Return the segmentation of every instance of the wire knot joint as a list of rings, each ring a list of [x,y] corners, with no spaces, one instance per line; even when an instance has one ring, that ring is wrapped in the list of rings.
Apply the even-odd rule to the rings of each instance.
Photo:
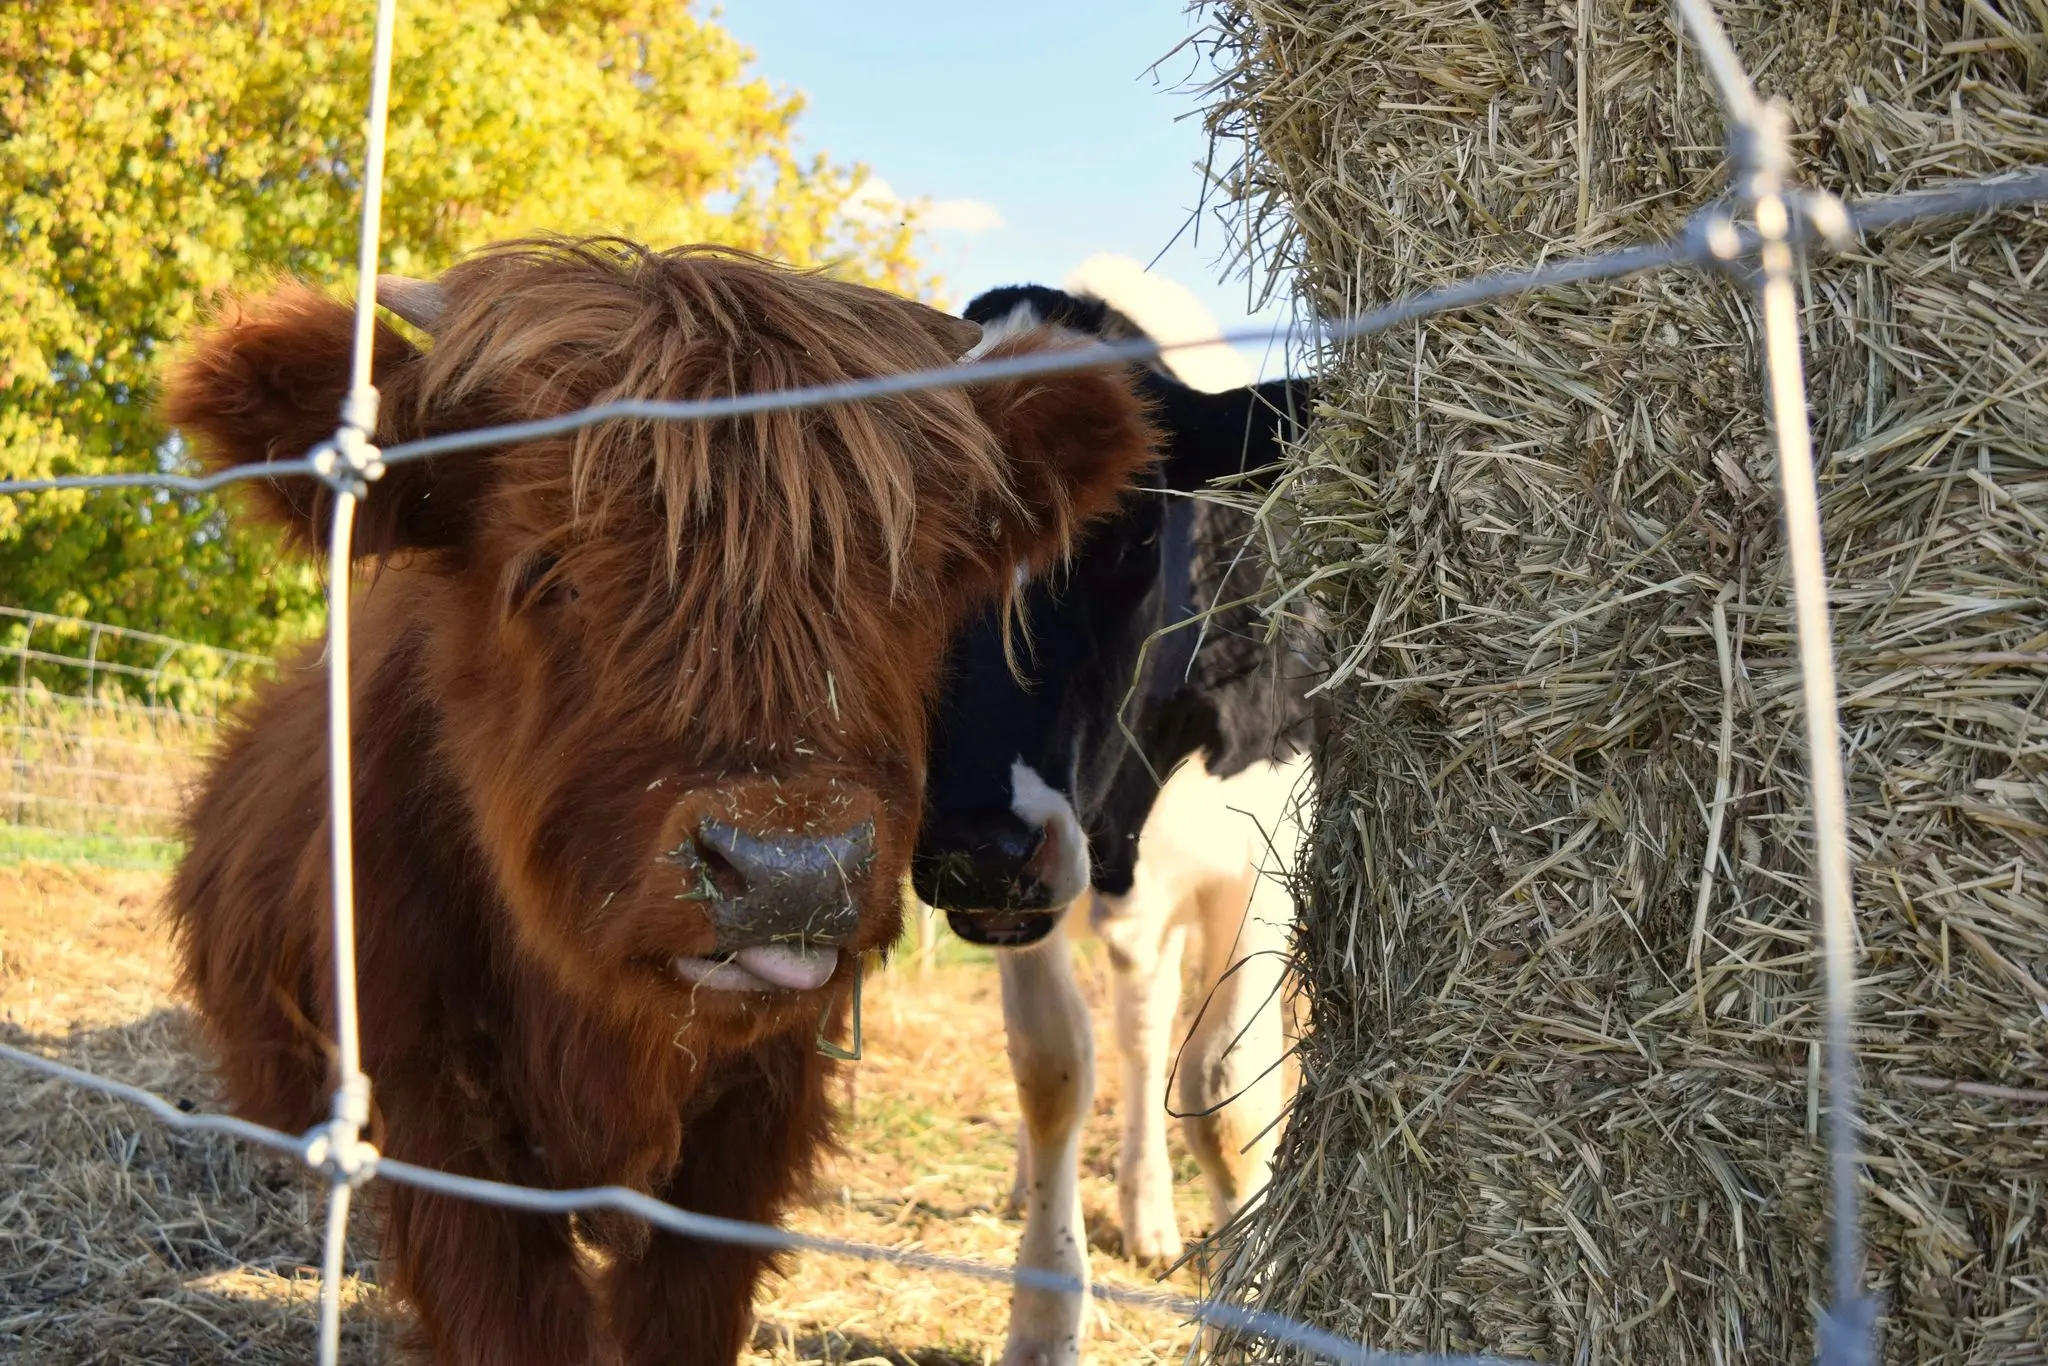
[[[1694,214],[1688,222],[1684,234],[1687,252],[1700,265],[1724,272],[1736,272],[1754,245],[1750,234],[1746,234],[1726,206],[1718,204]]]
[[[334,1094],[331,1119],[307,1132],[299,1154],[306,1165],[326,1173],[332,1180],[353,1186],[374,1175],[379,1155],[375,1145],[359,1137],[370,1118],[370,1086],[368,1077],[359,1072],[342,1079]]]
[[[308,455],[308,462],[315,474],[333,489],[360,497],[366,492],[368,483],[382,477],[386,471],[381,449],[370,440],[377,421],[379,394],[373,385],[350,390],[342,405],[340,425],[331,439],[314,448]]]

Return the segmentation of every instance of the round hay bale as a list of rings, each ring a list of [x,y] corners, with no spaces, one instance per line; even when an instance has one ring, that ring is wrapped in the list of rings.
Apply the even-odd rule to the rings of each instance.
[[[1289,469],[1292,603],[1327,626],[1340,724],[1327,752],[1299,946],[1313,1022],[1277,1179],[1260,1211],[1227,1241],[1223,1285],[1238,1297],[1400,1350],[1476,1351],[1570,1363],[1810,1361],[1816,1315],[1829,1301],[1821,1004],[1797,665],[1751,298],[1728,280],[1671,271],[1446,315],[1328,357],[1325,415]],[[2048,538],[2048,214],[2034,208],[1886,233],[1812,265],[1802,297],[1840,664],[1857,879],[1867,1261],[1888,1362],[2048,1362]],[[1725,186],[1724,125],[1702,71],[1660,0],[1234,0],[1211,10],[1224,75],[1211,116],[1220,148],[1252,148],[1231,179],[1250,238],[1314,311],[1334,315],[1481,272],[1669,236]],[[2036,0],[1783,0],[1719,7],[1761,89],[1790,105],[1803,176],[1839,194],[1867,196],[2048,161],[2048,6]],[[1226,1356],[1283,1355],[1235,1341]]]

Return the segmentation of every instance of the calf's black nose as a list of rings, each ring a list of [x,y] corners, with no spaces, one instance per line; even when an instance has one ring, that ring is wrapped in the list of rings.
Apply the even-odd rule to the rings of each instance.
[[[691,844],[702,875],[701,891],[717,933],[715,951],[723,953],[763,944],[790,943],[829,948],[849,941],[860,926],[854,884],[866,875],[875,853],[875,826],[871,820],[830,836],[787,832],[756,834],[711,817],[700,822]]]
[[[942,830],[929,827],[912,860],[913,890],[926,904],[949,912],[1040,911],[1052,908],[1052,890],[1036,870],[1035,863],[1047,837],[1044,830],[1004,813],[990,817],[948,820]]]

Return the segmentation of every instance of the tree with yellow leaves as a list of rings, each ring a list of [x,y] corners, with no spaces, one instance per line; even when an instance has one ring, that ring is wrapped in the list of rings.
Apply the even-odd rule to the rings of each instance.
[[[189,457],[150,411],[163,355],[221,291],[288,273],[336,285],[352,283],[372,6],[359,0],[40,0],[0,6],[0,478],[183,467]],[[534,231],[615,232],[657,245],[718,242],[911,292],[919,288],[910,227],[877,222],[853,200],[862,172],[795,154],[792,134],[801,101],[749,73],[749,55],[721,28],[678,0],[404,0],[396,39],[383,238],[385,270],[428,275],[483,242]],[[225,645],[262,649],[318,619],[312,567],[277,555],[274,537],[210,499],[125,491],[0,497],[0,602],[99,618]]]

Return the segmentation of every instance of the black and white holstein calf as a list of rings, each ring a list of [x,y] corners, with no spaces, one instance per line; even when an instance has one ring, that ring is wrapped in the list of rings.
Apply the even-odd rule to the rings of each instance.
[[[1109,949],[1124,1104],[1118,1192],[1126,1252],[1142,1262],[1169,1260],[1180,1254],[1165,1136],[1169,1059],[1190,931],[1199,944],[1200,1015],[1178,1057],[1178,1103],[1188,1143],[1204,1168],[1219,1228],[1264,1183],[1283,1099],[1283,968],[1294,904],[1277,875],[1294,863],[1312,712],[1304,693],[1314,664],[1296,644],[1275,644],[1255,606],[1266,570],[1248,513],[1188,495],[1214,479],[1271,464],[1306,406],[1304,387],[1287,381],[1204,394],[1149,366],[1141,379],[1163,437],[1163,459],[1139,491],[1085,537],[1066,572],[1027,585],[1015,622],[989,612],[956,640],[931,752],[923,829],[912,870],[916,891],[966,939],[997,947],[1009,1049],[1024,1116],[1017,1185],[1026,1223],[1018,1262],[1087,1278],[1077,1148],[1094,1089],[1091,1023],[1073,973],[1063,913],[1093,889],[1091,925]],[[1046,322],[1111,339],[1140,334],[1135,323],[1103,302],[1037,286],[985,293],[966,310],[992,337]],[[1078,1360],[1084,1301],[1020,1288],[1015,1294],[1006,1363],[1058,1366]]]

